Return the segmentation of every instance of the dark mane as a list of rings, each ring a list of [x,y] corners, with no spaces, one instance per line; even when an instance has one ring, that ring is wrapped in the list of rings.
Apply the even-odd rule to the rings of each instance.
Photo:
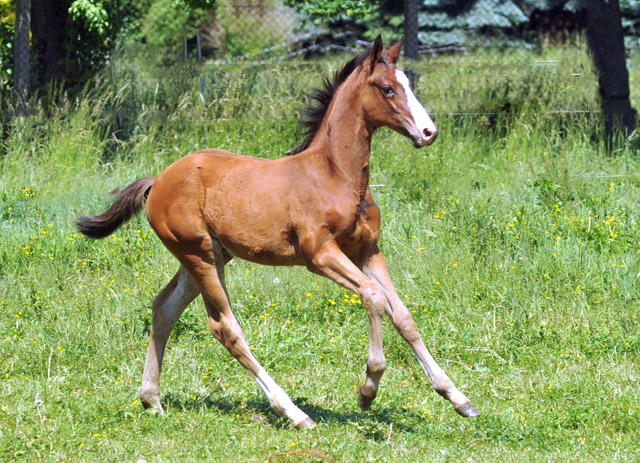
[[[305,139],[299,146],[285,155],[295,155],[307,149],[315,137],[326,114],[332,100],[339,87],[349,76],[355,69],[363,63],[369,52],[365,52],[349,61],[330,78],[325,77],[321,88],[316,88],[308,95],[313,101],[303,110],[302,115],[301,124],[305,129]]]

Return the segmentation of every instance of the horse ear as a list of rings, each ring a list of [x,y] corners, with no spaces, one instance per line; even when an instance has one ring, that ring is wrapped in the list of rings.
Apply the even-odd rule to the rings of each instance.
[[[369,54],[370,73],[372,73],[377,62],[378,62],[385,52],[384,47],[382,40],[381,35],[378,35],[373,44]]]
[[[387,55],[391,61],[395,64],[397,63],[404,41],[404,38],[401,38],[401,40],[390,48],[388,49],[387,54]]]

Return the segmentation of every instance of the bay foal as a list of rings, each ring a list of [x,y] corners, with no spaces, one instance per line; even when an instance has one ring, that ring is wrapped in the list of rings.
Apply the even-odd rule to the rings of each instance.
[[[365,381],[359,390],[358,403],[363,410],[370,409],[385,367],[382,342],[382,317],[385,313],[413,351],[436,391],[452,403],[459,414],[469,417],[479,414],[468,398],[456,388],[425,347],[415,323],[394,289],[385,260],[378,247],[380,211],[372,196],[369,185],[369,160],[372,135],[378,127],[387,126],[411,139],[415,147],[430,145],[437,138],[438,130],[411,90],[406,76],[396,65],[401,49],[402,41],[386,51],[379,36],[369,51],[348,63],[324,88],[313,95],[317,105],[307,112],[308,138],[289,156],[275,160],[253,158],[213,149],[202,150],[178,160],[155,178],[143,178],[126,187],[108,210],[100,216],[79,218],[77,224],[82,233],[95,239],[108,236],[146,204],[147,217],[158,237],[181,264],[177,274],[153,302],[152,325],[140,396],[144,406],[162,411],[159,394],[159,380],[162,360],[168,337],[184,309],[198,294],[202,294],[213,336],[223,344],[256,381],[276,411],[290,419],[296,428],[312,428],[315,424],[289,397],[256,360],[233,313],[225,284],[224,265],[234,257],[268,265],[303,265],[312,272],[326,277],[360,296],[369,317],[370,340]]]

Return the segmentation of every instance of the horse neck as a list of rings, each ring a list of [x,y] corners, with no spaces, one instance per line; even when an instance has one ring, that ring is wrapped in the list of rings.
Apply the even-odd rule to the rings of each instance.
[[[357,76],[351,76],[340,88],[335,95],[312,147],[317,148],[324,159],[328,164],[333,175],[338,176],[345,186],[354,185],[360,197],[364,197],[368,187],[369,177],[369,163],[371,140],[375,128],[372,124],[368,123],[365,117],[360,95]]]

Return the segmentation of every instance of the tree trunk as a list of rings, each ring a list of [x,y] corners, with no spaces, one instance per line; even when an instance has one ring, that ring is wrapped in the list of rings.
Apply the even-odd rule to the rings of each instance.
[[[17,112],[20,113],[24,112],[26,103],[28,98],[28,92],[30,76],[30,44],[29,37],[31,18],[30,12],[31,6],[31,0],[17,0],[16,5],[16,20],[14,46],[14,76],[13,97]]]
[[[404,0],[404,30],[405,40],[404,49],[406,57],[417,60],[418,58],[418,47],[419,43],[418,38],[418,22],[419,4],[418,0]]]
[[[31,8],[32,24],[33,50],[35,54],[36,71],[36,81],[40,86],[52,80],[63,78],[63,68],[62,64],[65,57],[64,43],[65,35],[65,29],[69,5],[65,0],[32,0]]]
[[[404,37],[405,35],[404,51],[405,57],[415,60],[419,59],[418,48],[419,43],[418,36],[418,24],[419,2],[418,0],[404,0]],[[410,68],[405,71],[409,80],[414,88],[418,76],[416,72]]]
[[[616,129],[622,128],[630,132],[634,130],[636,112],[631,106],[629,98],[629,81],[625,53],[624,41],[619,4],[619,0],[583,0],[586,8],[587,28],[587,39],[593,55],[594,62],[599,74],[599,91],[604,114],[606,131],[609,135]]]

